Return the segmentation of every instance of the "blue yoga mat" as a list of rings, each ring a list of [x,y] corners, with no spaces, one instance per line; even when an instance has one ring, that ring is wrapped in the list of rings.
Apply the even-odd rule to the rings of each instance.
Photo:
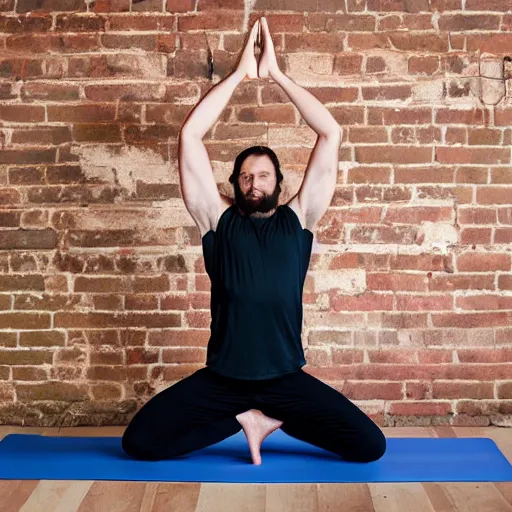
[[[278,429],[264,440],[261,451],[263,463],[259,466],[252,465],[249,449],[243,431],[217,444],[171,460],[159,461],[140,461],[129,458],[121,448],[121,437],[58,437],[18,434],[9,434],[0,443],[0,479],[145,481],[196,482],[277,483],[412,482],[459,482],[464,481],[493,482],[512,481],[512,466],[490,438],[387,438],[387,451],[381,459],[368,463],[348,462],[331,453],[291,437]]]

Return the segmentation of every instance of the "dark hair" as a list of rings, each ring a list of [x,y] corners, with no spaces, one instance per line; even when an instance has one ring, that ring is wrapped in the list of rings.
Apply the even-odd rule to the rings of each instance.
[[[276,172],[277,186],[282,182],[284,177],[280,169],[280,164],[277,156],[272,149],[266,146],[258,145],[244,149],[241,153],[239,153],[235,160],[233,172],[229,178],[229,182],[233,184],[238,181],[239,176],[243,162],[249,156],[253,154],[260,155],[266,155],[270,157],[274,166]]]

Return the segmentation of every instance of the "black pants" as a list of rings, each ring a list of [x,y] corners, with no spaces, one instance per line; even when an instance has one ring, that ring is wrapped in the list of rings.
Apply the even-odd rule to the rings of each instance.
[[[185,454],[219,442],[239,432],[242,427],[234,416],[250,409],[258,409],[268,416],[283,421],[281,429],[290,436],[337,454],[347,461],[369,462],[379,459],[386,451],[386,439],[379,427],[361,410],[342,394],[321,381],[301,370],[269,380],[249,381],[228,378],[215,373],[206,366],[155,395],[137,412],[127,427],[122,438],[122,447],[127,454],[141,460],[162,460]]]

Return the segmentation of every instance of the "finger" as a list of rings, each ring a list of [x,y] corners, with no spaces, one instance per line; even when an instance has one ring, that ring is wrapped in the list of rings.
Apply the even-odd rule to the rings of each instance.
[[[269,31],[267,21],[265,17],[262,17],[260,20],[262,27],[263,28],[265,32]]]
[[[257,34],[258,34],[259,28],[259,20],[257,20],[254,24],[252,28],[251,35],[254,39]]]

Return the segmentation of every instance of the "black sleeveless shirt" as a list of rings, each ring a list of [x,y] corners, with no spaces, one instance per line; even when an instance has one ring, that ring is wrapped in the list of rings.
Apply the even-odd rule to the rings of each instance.
[[[205,267],[211,281],[211,335],[208,343],[206,365],[219,374],[233,378],[255,380],[273,378],[299,369],[306,364],[301,339],[303,314],[302,297],[303,287],[311,256],[313,233],[307,229],[303,229],[295,212],[287,204],[279,205],[272,216],[265,218],[255,218],[241,214],[236,203],[223,212],[218,222],[216,231],[211,230],[203,235],[202,242]]]

